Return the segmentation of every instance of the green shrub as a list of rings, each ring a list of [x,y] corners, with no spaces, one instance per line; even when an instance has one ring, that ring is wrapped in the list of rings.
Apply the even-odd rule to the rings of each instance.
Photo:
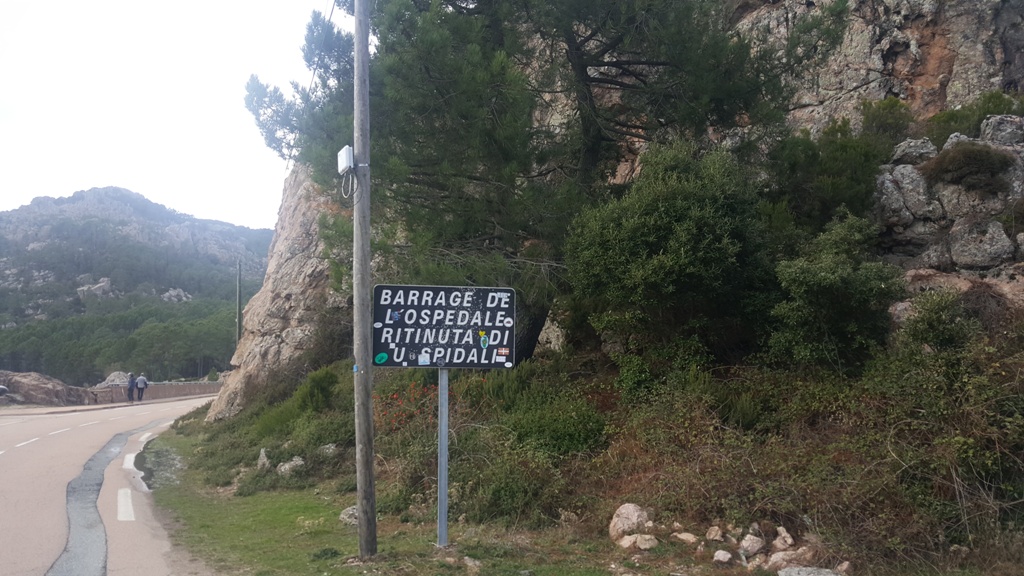
[[[789,297],[772,311],[779,325],[769,338],[769,357],[782,365],[826,367],[839,372],[854,370],[861,366],[884,341],[889,329],[888,306],[904,294],[901,273],[897,268],[870,260],[868,250],[877,235],[874,226],[866,220],[849,216],[834,222],[810,244],[804,257],[781,262],[777,268],[779,280]]]
[[[545,453],[560,456],[576,453],[585,453],[599,448],[604,442],[604,420],[591,404],[580,398],[574,398],[566,393],[554,399],[540,399],[534,402],[521,404],[517,409],[501,420],[515,433],[518,440]]]
[[[338,381],[338,376],[330,367],[324,367],[308,375],[305,381],[299,387],[294,394],[300,410],[304,412],[322,412],[328,410],[332,407],[334,398],[334,388]]]
[[[860,108],[862,119],[862,135],[876,138],[890,150],[907,137],[909,132],[909,128],[914,119],[909,107],[900,99],[891,96],[879,101],[863,101]]]
[[[626,196],[582,213],[572,226],[565,250],[568,275],[576,298],[592,305],[592,321],[603,329],[602,336],[626,343],[626,352],[635,353],[652,344],[694,335],[717,357],[737,353],[754,345],[757,331],[768,316],[763,297],[773,291],[773,279],[759,214],[755,180],[724,151],[702,155],[683,142],[671,146],[653,146],[644,156],[644,169]]]
[[[452,506],[457,512],[466,514],[468,520],[476,522],[500,521],[507,525],[538,527],[551,524],[557,516],[558,507],[566,505],[567,486],[560,471],[549,456],[531,447],[520,445],[499,428],[490,428],[476,435],[470,446],[460,447],[457,468],[452,468],[453,486],[457,485],[462,488],[457,498],[453,498]],[[487,460],[471,466],[475,459],[485,455]]]
[[[532,359],[520,363],[512,370],[496,370],[481,374],[467,373],[458,381],[458,385],[467,399],[478,405],[493,407],[506,412],[514,410],[522,403],[527,403],[555,396],[566,387],[565,365],[559,362],[553,364]]]
[[[930,185],[942,182],[962,185],[966,189],[985,193],[991,196],[1007,193],[1010,185],[1003,175],[1014,163],[1013,157],[1007,153],[983,144],[965,141],[959,142],[918,167],[920,171]]]
[[[816,142],[807,132],[781,140],[768,154],[767,168],[769,175],[768,201],[785,204],[799,228],[817,234],[844,209],[858,216],[865,216],[872,206],[879,167],[889,159],[896,136],[904,132],[898,104],[888,104],[884,102],[877,105],[866,103],[861,107],[865,117],[865,129],[861,134],[855,135],[848,119],[830,122]]]
[[[253,427],[258,439],[287,437],[290,433],[296,420],[303,413],[296,400],[291,399],[267,408],[260,413]]]
[[[1024,111],[1024,101],[1018,96],[1012,96],[999,91],[995,91],[984,94],[976,101],[962,107],[937,113],[926,122],[926,133],[931,142],[940,148],[944,146],[950,135],[957,132],[973,138],[979,137],[982,122],[990,115],[1001,115],[1006,114],[1021,115]]]
[[[960,294],[950,290],[934,290],[918,294],[913,298],[914,314],[904,324],[898,333],[900,345],[920,348],[926,346],[936,351],[964,350],[976,335],[980,334],[980,326],[977,321],[968,317],[960,301]]]

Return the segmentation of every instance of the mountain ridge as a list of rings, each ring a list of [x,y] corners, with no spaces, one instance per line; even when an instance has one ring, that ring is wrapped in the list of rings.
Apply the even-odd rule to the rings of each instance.
[[[82,312],[81,288],[88,288],[106,279],[111,289],[104,294],[113,298],[132,293],[156,295],[177,289],[191,296],[232,299],[237,266],[241,264],[242,278],[252,291],[263,281],[273,230],[253,229],[220,221],[199,219],[148,200],[143,195],[117,186],[78,191],[68,198],[36,197],[28,205],[0,213],[0,317],[4,326],[52,317],[59,308],[62,316]]]

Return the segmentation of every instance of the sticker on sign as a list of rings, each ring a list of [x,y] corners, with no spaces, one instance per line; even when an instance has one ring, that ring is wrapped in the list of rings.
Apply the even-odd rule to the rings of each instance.
[[[511,368],[515,361],[515,291],[511,288],[390,285],[376,285],[373,290],[373,362],[376,367],[436,366],[440,368],[470,368],[474,369]]]

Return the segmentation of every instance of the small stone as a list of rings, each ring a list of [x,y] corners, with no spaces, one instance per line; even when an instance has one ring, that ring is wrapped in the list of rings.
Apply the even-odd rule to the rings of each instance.
[[[658,541],[655,536],[646,534],[636,535],[635,546],[641,550],[650,550],[658,546]]]
[[[752,534],[747,534],[740,543],[740,549],[744,554],[747,557],[753,556],[759,552],[764,548],[765,544],[764,540]]]
[[[708,529],[706,533],[705,538],[710,541],[723,541],[723,534],[721,529],[717,526],[713,526]]]
[[[685,532],[677,532],[670,535],[670,538],[677,540],[686,544],[692,545],[699,542],[699,538],[695,535],[691,533]]]
[[[715,552],[713,557],[713,561],[717,563],[724,564],[730,563],[732,560],[732,554],[727,551],[723,550],[719,550]]]
[[[339,516],[339,520],[344,524],[355,526],[358,525],[358,506],[350,506],[342,511]]]
[[[619,547],[627,549],[633,547],[636,543],[637,539],[637,535],[628,535],[621,538],[616,542]]]

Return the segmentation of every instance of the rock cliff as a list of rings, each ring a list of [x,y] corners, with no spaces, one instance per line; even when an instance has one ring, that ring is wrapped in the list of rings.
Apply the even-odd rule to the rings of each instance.
[[[989,91],[1020,86],[1024,72],[1024,3],[998,0],[850,0],[846,32],[840,46],[823,64],[799,84],[790,119],[793,126],[808,127],[814,132],[827,124],[830,118],[847,117],[856,122],[859,116],[857,110],[861,100],[877,101],[893,95],[906,102],[917,118],[924,118],[942,110],[962,105]],[[835,0],[742,0],[737,5],[734,16],[740,29],[765,34],[769,42],[779,44],[787,37],[799,16],[817,11]]]
[[[300,358],[301,354],[310,347],[318,316],[327,307],[347,307],[348,296],[331,290],[330,261],[324,257],[325,247],[320,237],[318,223],[321,215],[333,209],[329,198],[311,181],[308,169],[297,165],[285,181],[282,202],[270,249],[267,270],[262,288],[248,303],[243,312],[243,333],[231,362],[233,369],[224,379],[224,384],[208,413],[207,420],[212,421],[235,416],[244,406],[248,395],[265,380],[269,371],[286,366]]]

